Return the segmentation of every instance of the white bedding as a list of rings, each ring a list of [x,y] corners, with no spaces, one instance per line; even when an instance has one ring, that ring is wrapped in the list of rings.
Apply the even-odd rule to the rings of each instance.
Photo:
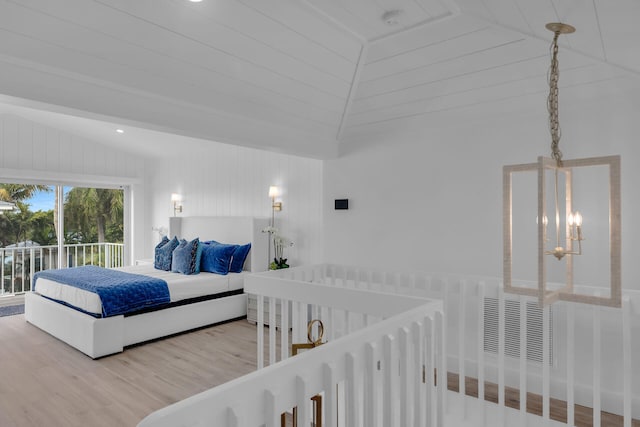
[[[155,269],[152,264],[141,265],[118,268],[119,270],[135,274],[141,274],[162,279],[167,282],[172,303],[187,299],[216,294],[243,288],[243,273],[230,273],[226,275],[221,275],[205,272],[194,275],[187,275],[159,270]],[[61,301],[90,313],[100,315],[102,311],[102,304],[97,294],[47,279],[37,278],[36,293],[60,301]]]

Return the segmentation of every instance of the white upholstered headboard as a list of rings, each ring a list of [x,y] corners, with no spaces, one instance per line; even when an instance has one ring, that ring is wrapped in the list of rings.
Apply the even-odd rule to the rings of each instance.
[[[262,233],[263,229],[269,225],[269,220],[265,218],[243,217],[213,217],[200,216],[196,217],[169,217],[169,237],[176,236],[190,240],[198,237],[201,241],[214,240],[222,243],[241,244],[251,243],[251,249],[245,264],[245,269],[254,272],[266,271],[268,267],[268,246],[269,242],[268,233]]]

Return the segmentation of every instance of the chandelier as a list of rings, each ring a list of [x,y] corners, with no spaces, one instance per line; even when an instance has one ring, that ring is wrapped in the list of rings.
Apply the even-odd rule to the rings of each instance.
[[[559,147],[561,133],[558,115],[558,84],[559,76],[558,53],[558,39],[560,35],[574,33],[575,27],[562,23],[549,23],[545,27],[554,33],[551,49],[551,63],[548,76],[549,92],[547,103],[551,141],[551,157],[539,157],[536,163],[503,166],[503,275],[505,292],[538,297],[539,306],[543,306],[560,300],[617,307],[621,306],[621,217],[620,156],[610,156],[565,160]],[[606,202],[588,200],[588,206],[608,206],[608,241],[609,288],[595,293],[581,293],[574,286],[574,258],[583,255],[583,241],[585,241],[585,253],[603,248],[602,239],[593,239],[594,244],[589,246],[585,237],[586,219],[575,207],[578,201],[574,199],[574,179],[590,175],[584,171],[591,168],[600,171],[604,168],[606,172],[605,178],[595,185],[590,177],[584,187],[590,191],[581,193],[582,200],[592,197],[592,187],[605,188],[608,198]],[[514,186],[520,173],[536,173],[537,198],[536,235],[530,240],[537,240],[537,287],[513,280],[514,258],[514,222]],[[562,283],[548,283],[548,273],[549,269],[561,273]],[[526,219],[521,224],[525,226],[530,222]],[[605,258],[597,261],[606,263]],[[525,240],[524,246],[531,242]],[[596,170],[595,176],[601,177]]]

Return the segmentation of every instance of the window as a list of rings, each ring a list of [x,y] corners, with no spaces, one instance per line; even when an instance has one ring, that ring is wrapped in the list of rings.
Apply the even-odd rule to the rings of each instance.
[[[0,183],[0,200],[13,204],[13,209],[0,210],[0,276],[2,280],[0,287],[0,295],[21,293],[29,290],[32,276],[35,272],[46,269],[87,265],[97,265],[110,268],[124,265],[124,191],[120,189],[96,188],[30,184]]]

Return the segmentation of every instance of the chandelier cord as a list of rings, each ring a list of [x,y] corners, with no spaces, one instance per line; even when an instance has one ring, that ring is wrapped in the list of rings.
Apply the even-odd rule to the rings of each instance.
[[[562,153],[559,148],[561,133],[558,115],[558,82],[559,78],[558,51],[558,38],[560,34],[560,31],[554,31],[554,38],[551,47],[551,63],[548,76],[549,92],[547,104],[549,115],[549,125],[552,141],[551,145],[552,155],[560,167],[562,161]]]

